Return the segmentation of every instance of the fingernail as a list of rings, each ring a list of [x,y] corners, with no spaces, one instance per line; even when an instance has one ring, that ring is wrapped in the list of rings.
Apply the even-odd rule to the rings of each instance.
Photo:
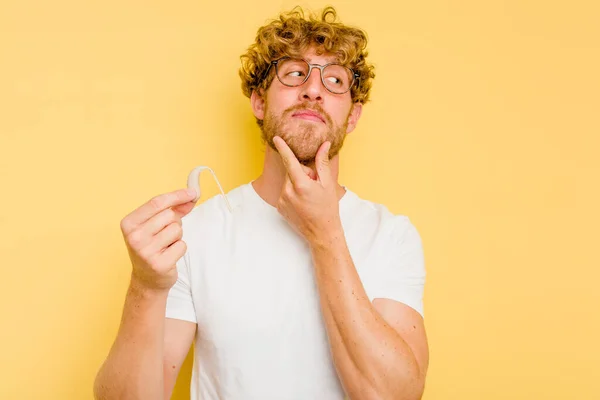
[[[197,193],[196,194],[196,190],[192,188],[188,188],[187,191],[187,192],[190,196],[194,196],[195,197]]]

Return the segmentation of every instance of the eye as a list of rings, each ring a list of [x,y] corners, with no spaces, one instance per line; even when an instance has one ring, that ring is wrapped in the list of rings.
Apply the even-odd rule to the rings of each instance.
[[[295,71],[290,71],[287,75],[295,77],[299,77],[304,76],[304,72],[299,70]]]
[[[335,85],[339,85],[338,86],[342,84],[342,79],[338,77],[334,76],[330,76],[326,78],[328,82],[330,82]]]

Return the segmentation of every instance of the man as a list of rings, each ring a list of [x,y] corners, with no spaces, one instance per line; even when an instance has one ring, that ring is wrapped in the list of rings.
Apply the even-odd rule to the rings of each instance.
[[[219,195],[194,208],[194,195],[182,190],[157,196],[120,221],[133,266],[120,329],[113,346],[95,381],[94,391],[97,399],[169,399],[183,360],[194,342],[194,363],[191,390],[191,399],[283,400],[288,399],[418,399],[422,396],[428,364],[428,347],[424,328],[422,298],[425,274],[420,236],[407,217],[391,214],[384,206],[367,201],[337,182],[339,154],[345,136],[356,128],[374,76],[372,67],[366,61],[366,37],[362,31],[337,23],[335,11],[328,7],[319,18],[305,19],[301,10],[288,13],[259,30],[256,41],[244,56],[240,75],[266,144],[264,170],[258,178],[227,193],[232,212]]]

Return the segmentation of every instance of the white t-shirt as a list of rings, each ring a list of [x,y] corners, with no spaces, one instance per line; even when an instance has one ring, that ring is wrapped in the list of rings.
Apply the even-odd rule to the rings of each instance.
[[[191,385],[191,400],[341,400],[345,396],[335,370],[322,315],[308,243],[294,231],[277,211],[257,194],[250,182],[232,190],[226,195],[233,209],[231,214],[221,194],[213,197],[199,205],[182,219],[183,237],[188,249],[185,255],[177,262],[178,280],[168,294],[166,317],[196,322],[198,327],[194,345],[194,362]],[[362,199],[347,189],[339,204],[340,216],[351,256],[369,298],[390,298],[406,304],[423,315],[423,294],[425,278],[424,258],[419,234],[406,216],[391,214],[384,206]]]

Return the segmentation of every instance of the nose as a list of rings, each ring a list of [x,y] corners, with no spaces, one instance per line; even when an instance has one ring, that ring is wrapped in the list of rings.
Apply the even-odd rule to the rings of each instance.
[[[313,68],[307,80],[304,84],[300,86],[300,100],[305,101],[314,101],[321,102],[324,88],[322,84],[320,75],[321,71],[317,68]]]

